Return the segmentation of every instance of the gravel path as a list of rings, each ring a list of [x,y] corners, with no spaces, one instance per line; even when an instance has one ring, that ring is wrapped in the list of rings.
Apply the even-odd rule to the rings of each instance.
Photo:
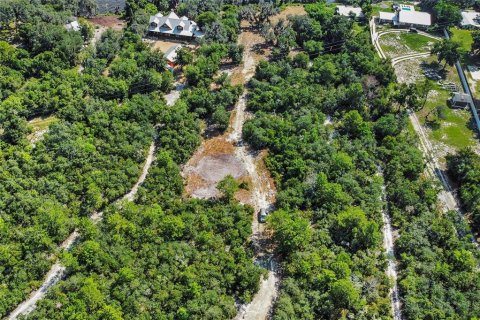
[[[227,139],[236,146],[235,153],[238,159],[242,161],[252,181],[252,203],[255,209],[255,213],[252,222],[252,240],[255,250],[255,263],[262,266],[268,270],[268,274],[266,278],[261,280],[259,289],[249,304],[240,306],[238,313],[234,320],[263,320],[267,318],[271,311],[273,304],[278,293],[278,287],[280,279],[278,263],[272,252],[267,249],[268,238],[265,233],[264,225],[259,223],[257,217],[257,213],[263,208],[270,210],[273,208],[273,203],[275,196],[275,188],[266,177],[262,177],[258,169],[255,157],[251,153],[242,139],[242,135],[243,125],[247,117],[246,112],[247,91],[245,91],[239,100],[235,108],[235,117],[231,123],[231,131]],[[245,51],[244,56],[244,66],[242,72],[246,84],[253,77],[256,65],[256,62],[251,53],[252,47],[248,47]]]

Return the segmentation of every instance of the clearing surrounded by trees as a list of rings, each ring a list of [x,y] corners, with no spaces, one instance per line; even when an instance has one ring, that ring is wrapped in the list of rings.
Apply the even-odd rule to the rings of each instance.
[[[479,87],[476,82],[480,53],[480,31],[471,29],[463,11],[473,17],[475,2],[447,0],[397,3],[390,1],[307,1],[299,4],[292,1],[165,0],[115,1],[73,0],[0,0],[0,319],[148,319],[199,320],[374,319],[393,320],[426,319],[476,319],[480,314],[480,245],[480,143],[475,124]],[[407,21],[412,16],[422,17],[422,21]]]

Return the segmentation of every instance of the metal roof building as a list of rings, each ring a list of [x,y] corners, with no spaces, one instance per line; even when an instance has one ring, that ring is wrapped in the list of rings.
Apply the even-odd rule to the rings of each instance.
[[[462,13],[461,11],[462,18],[461,25],[464,26],[473,26],[479,28],[480,26],[480,13],[473,11],[463,11]]]
[[[431,26],[431,16],[430,14],[426,12],[401,10],[398,14],[398,20],[399,24],[405,25],[418,26]]]

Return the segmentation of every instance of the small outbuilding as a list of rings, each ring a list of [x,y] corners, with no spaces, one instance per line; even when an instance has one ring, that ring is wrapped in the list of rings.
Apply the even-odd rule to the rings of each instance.
[[[164,57],[169,67],[174,68],[175,68],[176,64],[175,62],[176,60],[178,50],[180,50],[183,46],[180,44],[178,44],[171,47],[164,53]]]
[[[362,18],[365,16],[364,15],[361,8],[359,7],[349,6],[341,5],[337,5],[336,8],[336,13],[340,15],[349,17],[353,15],[354,17],[358,18]]]
[[[473,105],[473,102],[471,97],[469,94],[457,92],[454,92],[452,96],[448,101],[451,108],[457,108],[461,109],[466,108],[471,104]]]
[[[479,13],[475,11],[463,11],[462,13],[461,11],[462,19],[461,23],[462,27],[469,27],[480,28],[480,13]]]

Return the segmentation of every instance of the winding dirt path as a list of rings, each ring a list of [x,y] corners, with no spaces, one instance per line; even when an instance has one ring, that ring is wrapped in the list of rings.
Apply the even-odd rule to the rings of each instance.
[[[393,286],[391,287],[389,292],[391,303],[393,319],[396,320],[402,320],[401,305],[401,301],[400,299],[397,281],[398,276],[397,271],[397,263],[395,258],[395,254],[394,243],[395,239],[391,222],[391,218],[389,214],[386,209],[386,206],[384,206],[381,213],[382,213],[383,229],[382,227],[383,237],[383,243],[387,258],[388,262],[386,273],[389,278],[393,282]],[[386,189],[385,184],[382,186],[382,190],[381,201],[386,204]],[[383,171],[379,167],[379,175],[383,177]]]
[[[11,312],[7,319],[12,320],[17,319],[20,315],[24,315],[28,314],[34,310],[37,302],[43,298],[51,287],[58,283],[66,274],[66,269],[59,260],[51,268],[46,275],[43,283],[37,290],[33,291],[27,299],[17,306],[15,310]],[[143,166],[142,171],[137,181],[128,193],[115,202],[127,201],[131,202],[134,200],[135,196],[138,191],[139,187],[145,180],[149,170],[155,158],[155,144],[153,140],[150,145],[146,159]],[[80,236],[79,230],[75,229],[69,236],[59,247],[60,250],[70,250]],[[182,90],[183,86],[177,84],[175,90],[166,96],[168,106],[169,105],[173,105],[180,95],[180,94],[174,91]],[[94,223],[98,223],[103,217],[103,211],[95,212],[89,217]]]
[[[255,263],[265,268],[268,272],[267,277],[261,280],[259,290],[250,303],[246,305],[237,305],[239,311],[235,319],[262,320],[267,318],[277,295],[279,279],[278,263],[274,256],[269,237],[264,230],[264,225],[258,222],[257,213],[263,208],[271,210],[274,204],[276,191],[273,181],[263,163],[263,159],[266,155],[265,151],[256,153],[250,150],[242,138],[243,123],[251,116],[246,110],[247,90],[245,90],[239,99],[231,115],[229,127],[225,134],[203,141],[202,144],[183,168],[182,175],[186,181],[186,193],[192,197],[207,199],[219,196],[219,192],[216,188],[217,183],[228,175],[249,184],[250,190],[242,190],[236,194],[237,200],[254,208],[255,213],[252,219],[252,234],[251,238],[255,251]],[[264,56],[255,52],[256,47],[264,42],[263,37],[249,31],[244,31],[240,34],[238,43],[244,46],[243,64],[232,71],[231,79],[233,84],[246,85],[253,76],[257,64]]]

